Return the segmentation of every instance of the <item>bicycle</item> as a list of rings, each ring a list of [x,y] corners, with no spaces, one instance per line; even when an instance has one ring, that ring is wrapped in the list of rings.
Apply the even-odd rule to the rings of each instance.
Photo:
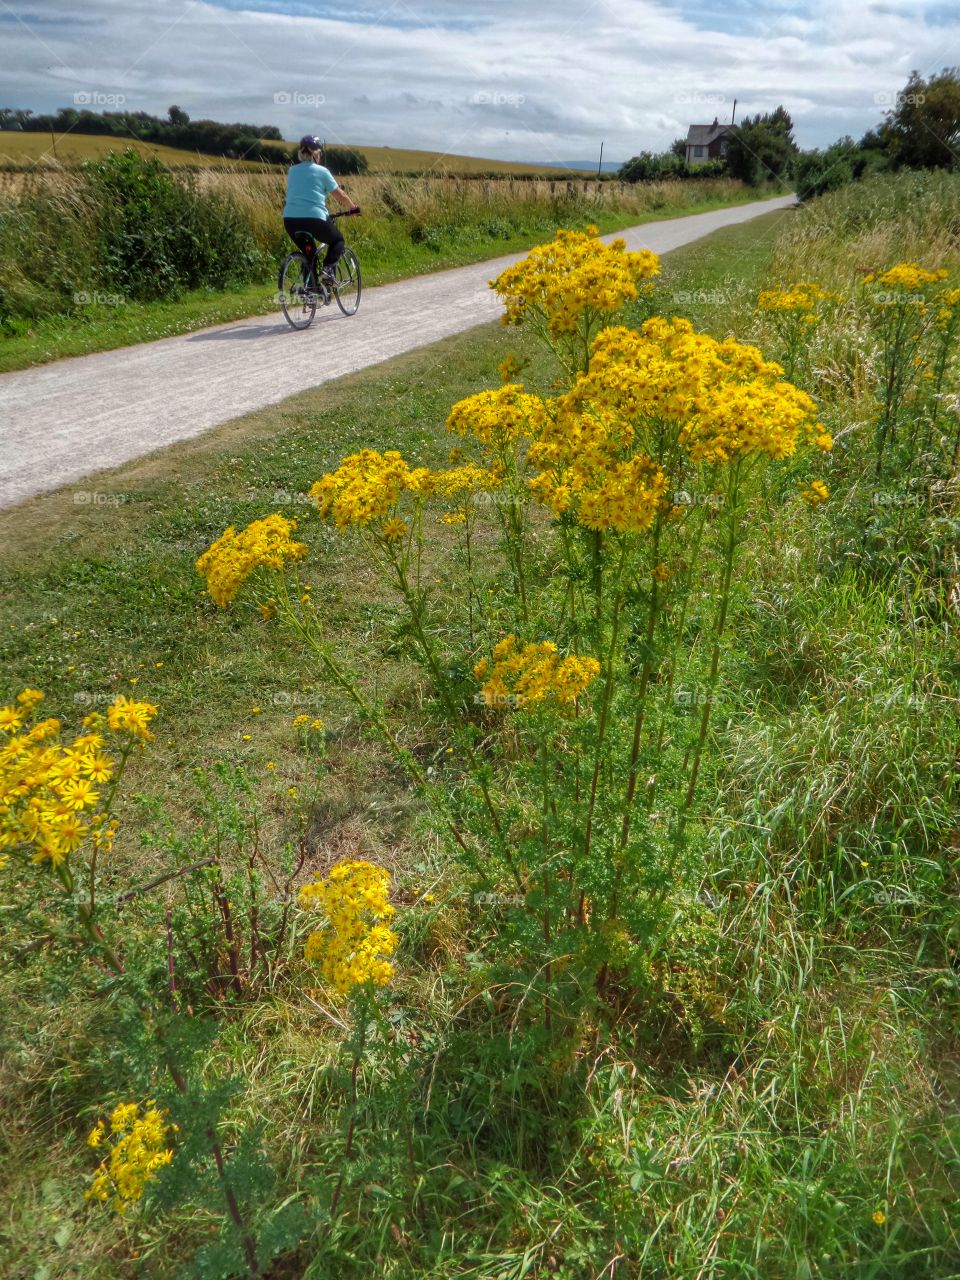
[[[281,311],[292,328],[303,330],[309,327],[315,316],[318,305],[328,305],[335,298],[342,313],[347,316],[355,315],[359,307],[362,286],[359,260],[352,249],[346,248],[335,266],[333,281],[324,280],[318,246],[312,235],[306,232],[297,232],[294,238],[299,247],[287,255],[279,268],[278,293]],[[330,215],[330,221],[357,215],[350,212]]]

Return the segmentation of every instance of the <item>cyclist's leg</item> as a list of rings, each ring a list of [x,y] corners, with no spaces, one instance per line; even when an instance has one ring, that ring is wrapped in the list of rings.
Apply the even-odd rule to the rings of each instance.
[[[317,222],[317,226],[323,229],[317,232],[317,238],[328,246],[324,264],[324,271],[331,274],[346,247],[345,240],[335,221],[324,220]]]
[[[298,249],[305,253],[310,263],[310,274],[312,282],[316,285],[319,274],[319,268],[312,247],[303,243],[305,233],[312,237],[317,244],[324,241],[325,228],[329,225],[325,220],[312,218],[283,218],[285,230]]]

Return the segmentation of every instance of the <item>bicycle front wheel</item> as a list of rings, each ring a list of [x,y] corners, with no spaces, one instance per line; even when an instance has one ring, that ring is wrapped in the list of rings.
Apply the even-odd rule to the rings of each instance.
[[[294,252],[285,257],[280,269],[278,286],[279,290],[278,296],[281,309],[286,320],[294,329],[306,329],[311,323],[317,310],[317,297],[311,286],[309,262],[302,253]]]
[[[360,265],[355,253],[349,248],[344,251],[335,268],[334,292],[341,311],[346,315],[354,315],[358,310],[361,294],[361,278]]]

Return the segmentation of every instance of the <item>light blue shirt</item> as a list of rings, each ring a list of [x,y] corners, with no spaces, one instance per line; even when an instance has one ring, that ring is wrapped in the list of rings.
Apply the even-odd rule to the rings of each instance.
[[[338,187],[338,182],[328,169],[311,161],[296,163],[288,170],[286,203],[283,212],[284,218],[328,218],[326,197]]]

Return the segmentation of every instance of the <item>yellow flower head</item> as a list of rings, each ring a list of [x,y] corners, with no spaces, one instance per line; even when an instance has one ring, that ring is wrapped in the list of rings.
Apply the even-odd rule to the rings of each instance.
[[[483,658],[474,668],[474,676],[484,681],[479,699],[489,707],[524,707],[544,702],[563,707],[571,707],[599,673],[600,667],[596,660],[574,655],[561,659],[556,645],[551,642],[530,643],[518,649],[515,635],[508,635],[493,648],[492,661]]]
[[[205,578],[209,594],[219,606],[226,607],[232,601],[242,584],[256,569],[263,568],[272,571],[281,571],[286,562],[301,560],[307,553],[307,545],[293,540],[292,535],[297,522],[275,514],[252,523],[239,533],[231,525],[224,533],[196,562],[197,571]]]
[[[123,695],[118,695],[114,701],[107,709],[107,718],[110,729],[115,732],[125,732],[144,741],[152,740],[154,736],[148,729],[149,722],[157,715],[158,708],[154,705],[146,702],[139,702],[128,699]]]
[[[104,1203],[111,1201],[117,1213],[124,1213],[130,1205],[140,1200],[147,1185],[155,1179],[160,1169],[172,1162],[173,1148],[167,1144],[178,1127],[168,1122],[167,1113],[157,1108],[151,1099],[142,1109],[137,1103],[119,1104],[110,1115],[108,1139],[106,1123],[101,1120],[91,1131],[86,1141],[91,1148],[100,1149],[106,1141],[109,1148],[94,1174],[90,1187],[84,1197]]]
[[[607,246],[601,240],[594,226],[583,232],[561,230],[552,242],[537,246],[520,262],[504,271],[492,284],[505,306],[504,324],[520,324],[532,316],[544,322],[553,338],[575,333],[584,317],[615,314],[628,302],[636,299],[642,287],[660,272],[660,264],[656,255],[648,251],[629,253],[622,238]]]
[[[305,948],[305,959],[319,964],[322,979],[344,996],[358,986],[386,986],[395,972],[389,959],[396,949],[399,940],[388,924],[396,912],[389,902],[390,876],[386,870],[366,861],[344,860],[333,867],[326,879],[319,877],[301,887],[298,898],[301,908],[321,910],[326,915],[326,926],[309,935]]]
[[[815,507],[827,501],[829,497],[829,490],[823,481],[816,479],[811,482],[800,482],[800,497],[809,505]]]
[[[150,704],[133,702],[120,695],[109,710],[107,720],[99,716],[85,718],[86,731],[69,742],[60,741],[61,724],[51,717],[0,741],[0,852],[7,860],[7,849],[36,864],[59,868],[84,844],[109,852],[118,825],[97,807],[101,804],[101,787],[114,779],[115,761],[104,751],[105,733],[114,732],[143,740],[152,736],[147,726],[157,709]],[[18,706],[35,707],[42,699],[41,691],[33,690]]]

